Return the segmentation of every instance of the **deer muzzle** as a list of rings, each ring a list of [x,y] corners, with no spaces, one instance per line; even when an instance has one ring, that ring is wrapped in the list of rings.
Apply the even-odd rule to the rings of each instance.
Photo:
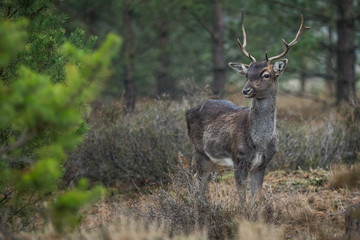
[[[242,94],[243,93],[245,97],[250,97],[252,95],[253,89],[251,88],[245,88],[242,90]]]

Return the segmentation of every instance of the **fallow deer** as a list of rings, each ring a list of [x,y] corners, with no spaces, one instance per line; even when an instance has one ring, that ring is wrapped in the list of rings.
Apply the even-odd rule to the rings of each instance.
[[[286,55],[291,47],[297,43],[302,33],[311,27],[304,26],[302,15],[301,18],[301,25],[293,41],[289,43],[283,40],[286,48],[281,54],[269,58],[266,51],[265,56],[265,61],[258,61],[246,51],[246,34],[243,22],[243,13],[241,23],[243,38],[243,44],[237,38],[238,44],[243,54],[251,60],[250,64],[230,62],[229,66],[238,73],[246,77],[247,81],[242,91],[245,97],[252,99],[251,107],[240,107],[228,101],[222,100],[208,100],[196,107],[186,112],[186,119],[189,137],[194,147],[193,167],[203,183],[207,181],[211,173],[217,165],[234,168],[234,173],[237,186],[239,190],[244,190],[246,178],[250,175],[250,186],[253,201],[262,189],[265,170],[277,150],[276,129],[276,102],[278,90],[278,78],[284,71],[288,63],[287,59],[280,59]]]

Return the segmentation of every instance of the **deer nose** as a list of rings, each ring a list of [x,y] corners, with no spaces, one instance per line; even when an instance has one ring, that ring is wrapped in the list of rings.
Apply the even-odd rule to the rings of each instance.
[[[246,95],[252,90],[249,88],[245,89],[243,89],[242,92],[245,96]]]

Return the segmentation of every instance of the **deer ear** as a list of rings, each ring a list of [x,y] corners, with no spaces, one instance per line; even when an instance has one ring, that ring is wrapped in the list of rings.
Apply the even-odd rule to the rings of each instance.
[[[249,66],[250,65],[240,63],[230,62],[229,65],[230,67],[240,74],[245,75],[247,73]]]
[[[276,76],[278,76],[282,74],[285,69],[287,65],[288,59],[283,59],[274,63],[273,68],[274,71]]]

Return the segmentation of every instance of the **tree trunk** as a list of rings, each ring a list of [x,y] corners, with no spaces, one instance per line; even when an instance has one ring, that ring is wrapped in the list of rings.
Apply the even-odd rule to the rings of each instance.
[[[213,93],[221,98],[224,96],[225,92],[226,75],[225,68],[224,45],[224,27],[222,7],[221,0],[214,0],[214,7],[213,12],[214,10],[213,31],[212,45],[213,67],[214,74],[213,85]]]
[[[125,92],[125,103],[124,110],[127,114],[127,112],[133,112],[135,108],[136,94],[134,79],[134,50],[133,45],[134,39],[132,25],[132,12],[131,8],[130,3],[126,2],[124,7],[123,12],[124,36],[125,39],[124,44],[124,53],[125,63],[124,70],[125,76],[124,80]]]
[[[333,30],[332,26],[329,26],[328,29],[328,40],[329,50],[326,58],[326,68],[327,76],[325,79],[328,90],[331,98],[335,97],[334,96],[334,91],[333,87],[334,77],[333,58],[334,49],[333,44],[333,40],[332,35],[333,33],[332,28]]]
[[[345,232],[348,240],[355,240],[360,239],[360,203],[356,203],[358,204],[348,207],[345,213]]]
[[[301,67],[300,76],[300,82],[301,86],[300,93],[301,96],[304,95],[305,91],[306,84],[307,72],[306,66],[305,65]]]
[[[156,69],[156,74],[157,96],[161,96],[165,94],[169,94],[171,95],[175,94],[175,87],[171,77],[169,73],[170,61],[170,57],[168,52],[169,44],[169,29],[167,25],[164,21],[160,21],[162,24],[158,28],[158,33],[159,33],[157,42],[157,46],[160,51],[158,58],[159,66],[157,70]]]
[[[338,38],[337,47],[337,102],[338,104],[343,101],[348,102],[348,103],[352,102],[355,96],[355,58],[354,35],[354,19],[351,14],[354,7],[353,0],[337,0],[338,19],[337,20],[337,34]]]

